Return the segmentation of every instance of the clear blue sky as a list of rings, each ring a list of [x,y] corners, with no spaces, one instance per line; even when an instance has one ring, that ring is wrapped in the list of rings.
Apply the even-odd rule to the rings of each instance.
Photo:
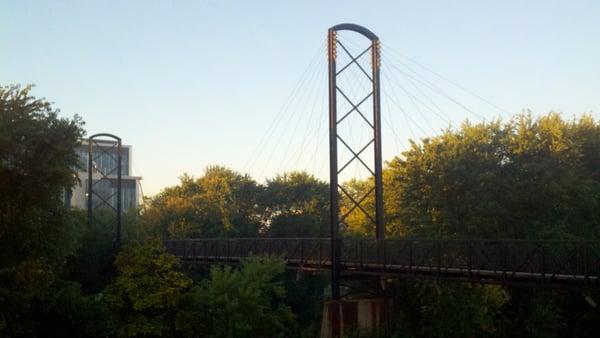
[[[328,27],[345,21],[362,24],[378,34],[384,44],[384,65],[388,46],[445,76],[510,112],[518,112],[527,107],[539,115],[555,109],[568,117],[590,111],[598,119],[600,108],[600,1],[237,1],[4,1],[0,2],[0,84],[36,83],[35,95],[52,100],[65,116],[76,114],[82,115],[89,133],[111,132],[121,136],[125,143],[133,145],[134,174],[142,175],[145,194],[154,194],[163,187],[175,184],[178,176],[185,172],[199,176],[208,164],[222,164],[263,179],[278,171],[294,168],[307,169],[326,179],[328,168],[314,158],[325,161],[327,143],[313,138],[310,125],[327,118],[317,105],[314,121],[306,115],[295,122],[291,112],[284,110],[276,136],[270,138],[262,159],[254,152],[258,144],[314,56],[321,62],[315,71],[313,101],[323,100],[325,54],[320,50]],[[414,114],[414,127],[386,102],[382,107],[389,118],[384,135],[384,156],[387,160],[403,147],[399,142],[420,133],[418,124],[428,119],[433,130],[448,126],[444,119]],[[454,98],[487,119],[499,115],[495,108],[439,79],[429,77]],[[448,100],[430,94],[454,125],[466,118],[477,120]],[[410,99],[400,103],[411,113]],[[313,132],[315,136],[325,133],[323,127]]]

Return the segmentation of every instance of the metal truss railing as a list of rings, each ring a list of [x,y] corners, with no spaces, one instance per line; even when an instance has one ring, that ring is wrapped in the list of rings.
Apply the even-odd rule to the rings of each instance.
[[[518,283],[529,282],[578,284],[593,287],[600,287],[600,241],[518,240],[460,239],[417,239],[387,240],[343,238],[339,240],[341,251],[341,273],[345,275],[382,275],[464,280],[485,283]],[[230,239],[183,239],[166,241],[167,251],[186,261],[210,263],[234,263],[253,255],[277,255],[282,257],[290,267],[305,269],[329,269],[331,265],[331,243],[329,238],[234,238]]]

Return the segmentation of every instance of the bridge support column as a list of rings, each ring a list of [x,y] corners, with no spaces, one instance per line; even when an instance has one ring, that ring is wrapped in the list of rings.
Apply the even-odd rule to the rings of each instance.
[[[324,305],[321,329],[321,338],[333,338],[342,337],[352,332],[358,331],[364,333],[379,331],[388,329],[390,322],[393,308],[391,299],[382,298],[366,299],[334,300],[326,302]]]

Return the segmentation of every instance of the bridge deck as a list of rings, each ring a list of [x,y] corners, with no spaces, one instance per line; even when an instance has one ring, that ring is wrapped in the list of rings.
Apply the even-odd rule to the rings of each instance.
[[[439,278],[491,283],[546,283],[575,284],[579,287],[600,287],[600,241],[465,240],[447,239],[420,239],[386,240],[344,238],[340,240],[342,274],[355,276],[384,275],[426,278]],[[329,238],[233,238],[229,239],[192,239],[170,240],[166,242],[167,250],[185,261],[204,263],[234,263],[253,255],[279,255],[293,268],[311,270],[325,270],[331,267]]]

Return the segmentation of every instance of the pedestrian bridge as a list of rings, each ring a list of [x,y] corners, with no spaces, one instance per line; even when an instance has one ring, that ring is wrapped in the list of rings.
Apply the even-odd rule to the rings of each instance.
[[[375,276],[388,276],[459,280],[480,283],[511,284],[557,284],[579,288],[600,287],[600,241],[523,240],[461,239],[388,239],[384,240],[344,238],[338,240],[341,260],[341,275],[346,277]],[[331,240],[326,238],[209,238],[205,239],[172,239],[165,242],[167,250],[185,262],[212,264],[234,264],[247,257],[255,255],[276,255],[284,259],[290,268],[305,270],[331,270]]]

